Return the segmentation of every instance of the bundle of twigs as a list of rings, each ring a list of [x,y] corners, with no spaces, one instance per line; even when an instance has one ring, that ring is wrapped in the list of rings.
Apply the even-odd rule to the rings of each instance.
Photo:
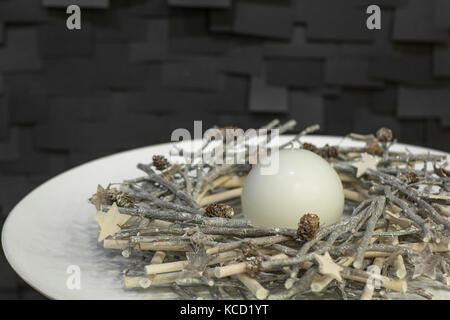
[[[170,287],[183,298],[195,299],[250,298],[265,299],[317,298],[325,297],[356,299],[389,298],[394,292],[406,296],[432,298],[423,288],[423,283],[433,288],[449,290],[449,260],[450,172],[445,169],[446,155],[417,154],[389,151],[395,143],[390,129],[382,128],[374,135],[349,134],[347,138],[363,141],[364,145],[360,147],[325,146],[321,148],[300,140],[320,127],[316,125],[305,129],[280,148],[300,147],[315,152],[329,161],[340,175],[345,191],[347,216],[337,223],[319,228],[313,214],[299,218],[299,229],[268,228],[252,226],[240,213],[240,195],[245,177],[252,166],[245,164],[210,164],[191,162],[187,164],[172,164],[163,156],[155,155],[151,164],[138,164],[138,168],[145,173],[144,177],[120,183],[118,189],[113,184],[104,189],[99,186],[96,194],[90,199],[99,212],[96,217],[100,225],[100,237],[106,249],[119,249],[125,258],[138,257],[124,272],[125,287],[147,289],[162,286]],[[295,120],[281,125],[275,120],[263,127],[269,130],[278,128],[281,134],[295,127]],[[367,166],[361,175],[359,166],[370,153],[375,165]],[[210,142],[204,142],[200,152],[193,152],[193,158],[200,156]],[[246,154],[247,159],[255,155]]]

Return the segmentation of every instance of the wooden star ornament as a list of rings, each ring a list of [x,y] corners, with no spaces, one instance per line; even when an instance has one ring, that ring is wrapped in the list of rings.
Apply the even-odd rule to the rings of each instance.
[[[202,245],[198,251],[194,252],[186,252],[186,257],[189,262],[185,269],[190,271],[194,271],[203,272],[206,268],[208,264],[213,257],[210,255],[206,254],[206,250],[204,246]]]
[[[426,245],[424,249],[417,255],[411,257],[414,264],[414,272],[412,278],[413,280],[420,276],[424,276],[434,280],[436,277],[436,267],[441,263],[442,257],[438,255],[432,253],[429,245]]]
[[[340,273],[343,269],[341,266],[334,262],[328,252],[327,252],[322,256],[317,254],[313,254],[315,259],[319,265],[319,272],[324,275],[327,275],[335,279],[340,282],[342,282],[342,278]]]
[[[116,204],[117,203],[113,203],[111,207],[107,213],[98,213],[94,218],[100,226],[100,231],[98,239],[99,242],[110,236],[114,235],[116,233],[121,230],[121,226],[127,222],[131,217],[130,215],[121,214]]]
[[[356,177],[358,178],[365,174],[369,169],[376,170],[377,170],[377,165],[379,161],[380,160],[375,157],[371,157],[368,153],[363,153],[361,156],[361,160],[353,163],[352,164],[353,167],[357,168],[357,172]]]
[[[102,204],[110,204],[109,198],[106,190],[100,185],[98,185],[97,189],[97,193],[90,198],[89,201],[96,207],[97,211],[99,211],[101,207]]]

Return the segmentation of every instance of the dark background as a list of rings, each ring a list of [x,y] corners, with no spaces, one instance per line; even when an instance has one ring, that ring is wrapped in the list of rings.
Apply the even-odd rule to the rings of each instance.
[[[0,223],[4,220],[14,205],[33,188],[54,175],[91,159],[126,149],[169,141],[173,129],[183,127],[193,131],[193,120],[202,120],[204,130],[213,125],[233,125],[245,128],[259,126],[274,118],[298,120],[299,128],[319,122],[323,134],[342,135],[351,132],[372,133],[381,126],[390,127],[401,141],[450,151],[450,50],[449,41],[450,19],[450,0],[274,0],[270,1],[192,0],[83,0],[0,0]],[[0,298],[41,298],[19,278],[0,254]],[[66,27],[66,7],[70,4],[81,4],[82,30],[69,31]],[[382,30],[369,31],[366,27],[366,7],[377,3],[382,9]]]

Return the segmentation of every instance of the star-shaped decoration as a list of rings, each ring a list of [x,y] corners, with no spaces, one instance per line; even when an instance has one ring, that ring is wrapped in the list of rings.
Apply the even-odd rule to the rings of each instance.
[[[334,262],[328,252],[327,252],[322,256],[314,253],[314,257],[317,262],[318,262],[319,266],[319,272],[324,275],[327,275],[335,279],[341,283],[342,279],[340,272],[344,269],[341,266]]]
[[[113,203],[110,209],[107,213],[99,213],[94,217],[100,227],[100,231],[98,241],[101,241],[108,237],[113,235],[120,230],[122,225],[126,223],[131,216],[129,215],[121,214],[118,209],[116,203]]]
[[[186,270],[202,272],[205,270],[209,262],[213,257],[212,256],[207,254],[206,251],[205,247],[202,245],[198,251],[194,252],[188,252],[187,251],[186,256],[189,262],[187,266],[185,268]]]
[[[436,279],[436,267],[441,263],[442,257],[438,255],[432,253],[429,245],[426,245],[424,249],[418,254],[410,257],[414,264],[414,271],[412,279],[414,279],[422,275],[432,279]]]
[[[97,193],[90,198],[89,201],[96,207],[97,211],[99,211],[101,207],[101,205],[107,204],[111,204],[110,201],[109,197],[106,190],[100,185],[98,185],[97,189]]]
[[[367,153],[363,153],[361,157],[361,160],[353,163],[352,164],[353,167],[357,168],[357,172],[356,177],[358,178],[365,174],[369,169],[377,170],[377,165],[379,161],[380,160],[376,158],[371,156]]]

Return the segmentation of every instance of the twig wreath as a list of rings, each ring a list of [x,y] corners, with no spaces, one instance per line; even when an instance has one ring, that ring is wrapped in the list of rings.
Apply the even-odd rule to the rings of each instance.
[[[154,287],[169,287],[183,299],[314,299],[326,298],[345,299],[388,299],[396,295],[413,299],[423,297],[429,299],[434,298],[424,287],[449,290],[449,277],[450,173],[446,168],[446,154],[418,154],[389,151],[396,142],[390,129],[382,128],[372,135],[349,134],[347,138],[365,142],[363,147],[324,146],[320,148],[303,141],[320,126],[315,125],[305,129],[279,148],[303,148],[320,155],[328,161],[338,173],[344,187],[346,215],[336,223],[321,227],[319,219],[313,212],[299,217],[298,229],[256,227],[243,218],[240,208],[240,196],[244,179],[251,168],[249,164],[170,163],[163,155],[154,155],[151,163],[136,165],[146,176],[105,187],[98,186],[97,192],[90,200],[97,210],[96,220],[99,224],[99,238],[105,249],[119,249],[124,257],[134,261],[123,271],[125,288],[133,290],[150,290]],[[276,119],[262,128],[269,130],[278,129],[281,134],[293,128],[297,124],[292,120],[282,125]],[[247,153],[247,159],[256,155]],[[205,142],[200,151],[208,146]]]

